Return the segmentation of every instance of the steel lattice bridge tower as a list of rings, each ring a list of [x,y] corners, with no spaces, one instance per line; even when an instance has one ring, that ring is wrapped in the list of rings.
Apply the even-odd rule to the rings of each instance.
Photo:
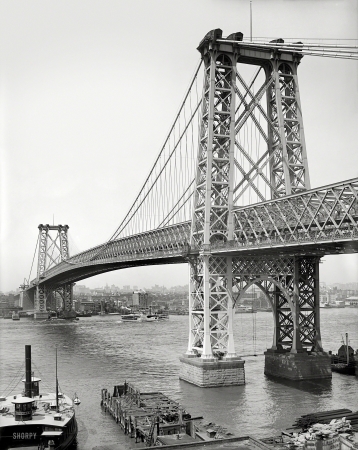
[[[67,227],[40,225],[38,271],[36,280],[24,287],[24,293],[34,294],[35,309],[39,317],[45,314],[48,295],[60,292],[64,306],[64,316],[72,317],[72,287],[74,282],[103,272],[143,265],[190,263],[189,320],[188,350],[181,358],[180,378],[200,386],[220,386],[245,383],[244,362],[236,352],[233,332],[234,306],[251,286],[256,285],[268,298],[274,315],[273,345],[265,354],[265,373],[289,379],[331,378],[330,357],[322,349],[319,308],[319,260],[325,255],[358,252],[358,178],[315,189],[311,189],[298,84],[297,68],[303,56],[303,44],[284,45],[282,39],[263,45],[244,42],[242,33],[235,33],[224,39],[219,28],[208,33],[199,45],[204,75],[202,95],[172,142],[168,139],[165,159],[159,163],[157,172],[151,171],[140,194],[115,234],[106,243],[71,257],[68,250]],[[192,177],[188,168],[175,163],[161,185],[159,181],[172,162],[182,143],[187,156],[189,144],[188,136],[196,112],[199,117],[196,138],[196,161]],[[249,120],[263,146],[249,149],[246,128]],[[245,67],[258,68],[255,76],[248,84],[243,77]],[[175,200],[166,211],[163,190]],[[163,210],[158,222],[141,222],[141,217],[157,217]],[[58,260],[52,258],[48,243],[58,249]],[[190,217],[180,216],[190,202]],[[57,231],[57,238],[49,240],[50,231]],[[258,88],[252,88],[260,75],[262,81]]]

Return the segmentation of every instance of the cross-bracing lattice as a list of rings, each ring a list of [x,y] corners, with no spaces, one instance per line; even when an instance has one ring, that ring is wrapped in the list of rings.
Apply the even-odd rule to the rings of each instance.
[[[283,56],[277,52],[257,53],[248,49],[244,52],[234,43],[229,45],[221,37],[221,30],[214,30],[205,37],[199,47],[205,67],[204,74],[204,83],[191,235],[191,246],[199,249],[200,275],[195,264],[191,263],[190,325],[188,353],[199,352],[203,358],[211,358],[217,349],[227,356],[235,354],[232,336],[232,324],[233,282],[238,294],[254,283],[259,285],[273,302],[276,321],[274,348],[298,350],[318,339],[319,331],[312,329],[316,316],[317,291],[309,288],[314,277],[303,277],[304,265],[298,263],[295,259],[288,264],[284,260],[268,261],[261,265],[255,260],[246,260],[245,275],[241,272],[236,259],[229,256],[215,256],[209,253],[214,248],[251,240],[253,227],[255,237],[264,232],[263,222],[268,221],[266,217],[258,218],[253,226],[252,216],[246,218],[243,226],[238,220],[240,208],[233,214],[234,208],[303,191],[310,187],[297,79],[297,66],[302,56],[292,52]],[[239,67],[246,64],[259,66],[250,82],[246,82]],[[257,280],[257,271],[261,272],[263,286]],[[242,40],[238,33],[228,38]]]

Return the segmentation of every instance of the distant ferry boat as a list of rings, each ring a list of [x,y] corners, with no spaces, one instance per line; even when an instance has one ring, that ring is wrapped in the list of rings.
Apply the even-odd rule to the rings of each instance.
[[[332,302],[331,303],[327,301],[325,302],[321,302],[320,305],[321,308],[343,308],[347,305],[345,305],[345,301],[341,300],[337,300]]]
[[[341,300],[337,300],[337,302],[336,300],[332,306],[338,308],[344,308],[345,306],[345,301]]]
[[[121,320],[124,322],[154,322],[164,320],[168,320],[170,315],[166,314],[152,313],[138,312],[140,313],[132,313],[124,315],[121,316]]]
[[[123,315],[121,316],[121,320],[124,322],[142,322],[143,318],[142,314],[138,313],[131,313],[129,314]]]

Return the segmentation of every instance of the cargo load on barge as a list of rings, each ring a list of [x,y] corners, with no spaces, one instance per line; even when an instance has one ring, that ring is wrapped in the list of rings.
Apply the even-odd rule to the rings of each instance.
[[[102,389],[101,396],[101,405],[104,411],[112,416],[126,434],[134,438],[137,444],[142,443],[147,447],[156,446],[164,446],[169,447],[178,445],[183,446],[197,446],[201,444],[213,444],[221,442],[236,442],[236,448],[248,446],[249,436],[238,437],[229,432],[223,427],[214,423],[202,424],[203,416],[194,417],[177,402],[160,392],[143,392],[129,383],[114,386],[113,396],[107,389]]]

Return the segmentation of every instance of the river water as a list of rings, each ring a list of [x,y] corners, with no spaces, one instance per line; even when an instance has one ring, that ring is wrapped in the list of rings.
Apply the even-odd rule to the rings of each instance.
[[[55,389],[55,348],[57,347],[59,365],[58,374],[60,389],[71,397],[76,393],[82,402],[76,409],[79,431],[77,439],[77,450],[102,450],[118,448],[128,449],[134,446],[133,440],[123,435],[115,421],[100,409],[101,387],[112,389],[115,384],[122,384],[125,379],[145,391],[161,391],[182,404],[193,416],[203,415],[206,422],[213,422],[224,426],[235,435],[271,436],[292,425],[297,417],[311,412],[342,408],[358,411],[358,377],[333,373],[332,380],[318,380],[295,382],[273,379],[264,375],[264,351],[271,346],[273,329],[272,313],[259,311],[257,314],[235,314],[234,330],[236,349],[245,361],[246,384],[242,386],[202,389],[178,379],[179,356],[186,351],[188,335],[188,316],[170,316],[170,320],[154,323],[120,323],[119,316],[113,315],[82,318],[76,322],[36,322],[30,319],[22,319],[18,322],[0,319],[0,344],[0,394],[8,396],[11,387],[14,393],[22,391],[21,379],[24,373],[24,344],[31,344],[34,375],[41,377],[43,391]],[[358,346],[358,308],[321,309],[321,327],[324,350],[336,352],[341,344],[344,333],[349,332],[350,345],[356,350]]]

